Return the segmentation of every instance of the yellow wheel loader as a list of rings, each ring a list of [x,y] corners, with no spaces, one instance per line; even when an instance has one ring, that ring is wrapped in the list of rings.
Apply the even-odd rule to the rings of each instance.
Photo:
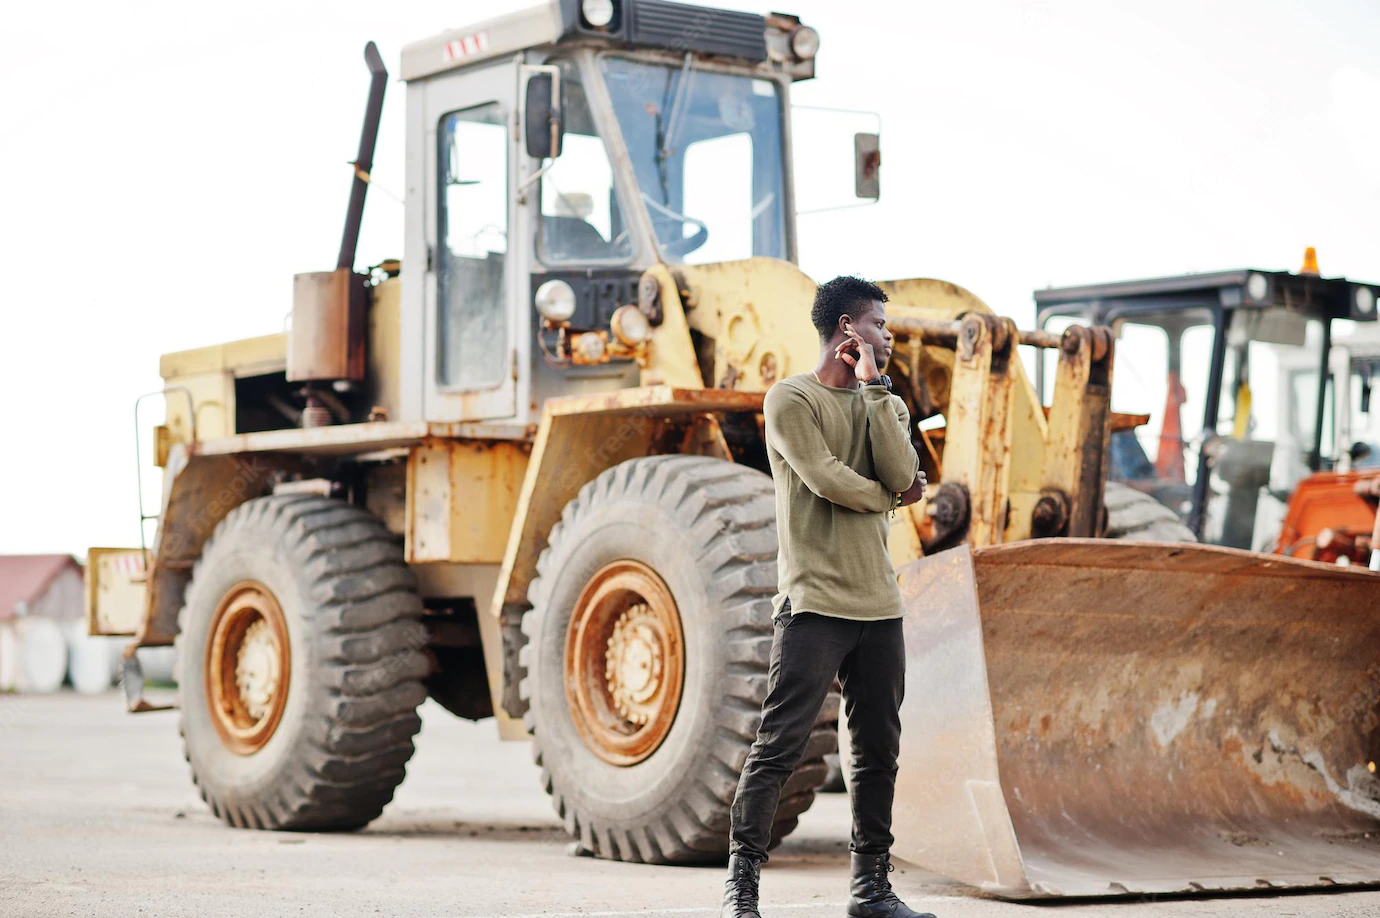
[[[797,268],[788,117],[792,82],[813,76],[819,35],[798,20],[644,0],[558,0],[407,46],[401,55],[407,112],[404,258],[357,273],[354,254],[387,74],[372,45],[365,53],[374,77],[340,256],[333,271],[296,276],[291,331],[164,356],[155,457],[164,481],[154,537],[146,548],[91,551],[90,630],[131,636],[124,683],[130,710],[148,710],[135,650],[176,643],[181,728],[193,777],[212,810],[235,827],[326,830],[358,827],[378,816],[402,778],[427,696],[462,718],[494,718],[502,737],[532,741],[547,791],[578,844],[599,857],[659,863],[720,861],[726,853],[729,805],[765,696],[777,543],[760,414],[765,389],[812,366],[819,345],[807,315],[815,284]],[[1379,879],[1368,768],[1376,742],[1371,675],[1378,576],[1217,549],[1101,542],[1109,431],[1140,420],[1111,414],[1108,398],[1115,343],[1105,328],[1023,333],[967,291],[939,280],[887,282],[897,347],[890,372],[918,422],[914,437],[934,491],[893,518],[891,547],[910,601],[911,661],[897,850],[904,857],[1006,895]],[[823,756],[835,748],[836,707],[828,705],[780,804],[775,836],[788,834],[825,776]],[[1016,357],[1021,345],[1056,354],[1052,398],[1044,405]],[[878,195],[877,137],[853,136],[859,196]],[[1285,842],[1306,836],[1316,857],[1300,871]],[[1194,838],[1193,858],[1166,859],[1176,836]]]

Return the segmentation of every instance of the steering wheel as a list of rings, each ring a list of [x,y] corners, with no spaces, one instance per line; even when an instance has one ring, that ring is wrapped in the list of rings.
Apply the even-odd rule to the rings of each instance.
[[[694,235],[662,244],[661,247],[666,256],[681,257],[702,247],[707,241],[709,234],[708,227],[703,221],[674,211],[656,201],[643,191],[642,198],[649,208],[658,213],[682,224],[689,224],[699,227]]]
[[[504,240],[506,249],[507,233],[503,226],[496,223],[489,223],[482,226],[471,235],[471,244],[476,252],[477,251],[480,237],[492,232]],[[491,248],[490,251],[496,251]]]

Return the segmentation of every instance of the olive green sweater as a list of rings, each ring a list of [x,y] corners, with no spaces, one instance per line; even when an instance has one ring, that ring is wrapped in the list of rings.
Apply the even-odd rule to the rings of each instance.
[[[778,592],[773,600],[776,615],[789,597],[792,611],[863,620],[893,618],[903,616],[901,596],[887,549],[888,513],[895,504],[895,494],[912,486],[920,463],[909,437],[909,415],[903,401],[878,385],[845,390],[823,385],[809,375],[788,377],[767,390],[764,405],[767,450],[775,485],[778,538]]]

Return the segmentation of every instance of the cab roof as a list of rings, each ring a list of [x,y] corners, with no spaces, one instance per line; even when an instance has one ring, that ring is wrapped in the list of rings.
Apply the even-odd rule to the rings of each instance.
[[[1200,308],[1256,308],[1281,307],[1320,317],[1375,321],[1380,285],[1352,281],[1343,277],[1326,278],[1316,275],[1244,268],[1235,270],[1036,290],[1034,297],[1038,315],[1078,313],[1091,315],[1092,320],[1102,325],[1112,313],[1149,310],[1160,311]]]
[[[540,46],[579,41],[615,47],[663,49],[754,63],[770,60],[784,63],[794,79],[813,77],[813,58],[802,62],[792,55],[790,37],[800,25],[798,17],[775,13],[769,16],[658,0],[614,0],[615,16],[607,28],[592,28],[582,19],[579,0],[548,0],[544,4],[458,28],[404,46],[401,58],[401,77],[409,82]]]

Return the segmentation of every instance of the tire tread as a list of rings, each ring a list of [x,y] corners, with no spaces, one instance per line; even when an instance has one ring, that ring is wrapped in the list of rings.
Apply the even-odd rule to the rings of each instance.
[[[281,780],[258,797],[213,785],[196,766],[203,751],[191,748],[184,712],[180,727],[194,782],[215,816],[234,826],[281,830],[337,831],[362,827],[382,813],[405,774],[421,724],[416,709],[427,695],[421,681],[428,672],[421,601],[415,590],[415,577],[404,562],[399,539],[366,511],[338,500],[307,495],[277,495],[253,499],[232,510],[215,530],[194,567],[179,620],[179,668],[188,657],[184,639],[191,615],[209,615],[220,597],[202,597],[198,585],[206,565],[221,563],[221,546],[271,533],[278,537],[267,549],[282,552],[297,570],[310,637],[321,650],[312,679],[312,695]]]
[[[601,857],[664,864],[687,864],[722,861],[727,852],[729,813],[742,762],[755,738],[766,687],[772,627],[769,597],[776,592],[774,491],[770,477],[750,468],[702,456],[672,455],[632,459],[607,470],[585,486],[564,509],[536,563],[536,575],[528,586],[529,611],[521,619],[524,644],[519,650],[520,696],[526,705],[525,725],[533,737],[534,758],[554,807],[582,847]],[[533,705],[533,670],[549,585],[569,542],[578,538],[580,521],[597,506],[631,493],[658,502],[694,533],[702,547],[711,600],[717,604],[723,621],[729,667],[714,715],[713,749],[674,805],[635,828],[600,825],[574,810],[568,796],[545,763],[542,728]],[[825,779],[824,753],[837,746],[837,699],[830,699],[813,731],[804,757],[788,783],[790,806],[784,804],[773,827],[773,844],[794,829],[798,816],[813,803],[815,789]]]

